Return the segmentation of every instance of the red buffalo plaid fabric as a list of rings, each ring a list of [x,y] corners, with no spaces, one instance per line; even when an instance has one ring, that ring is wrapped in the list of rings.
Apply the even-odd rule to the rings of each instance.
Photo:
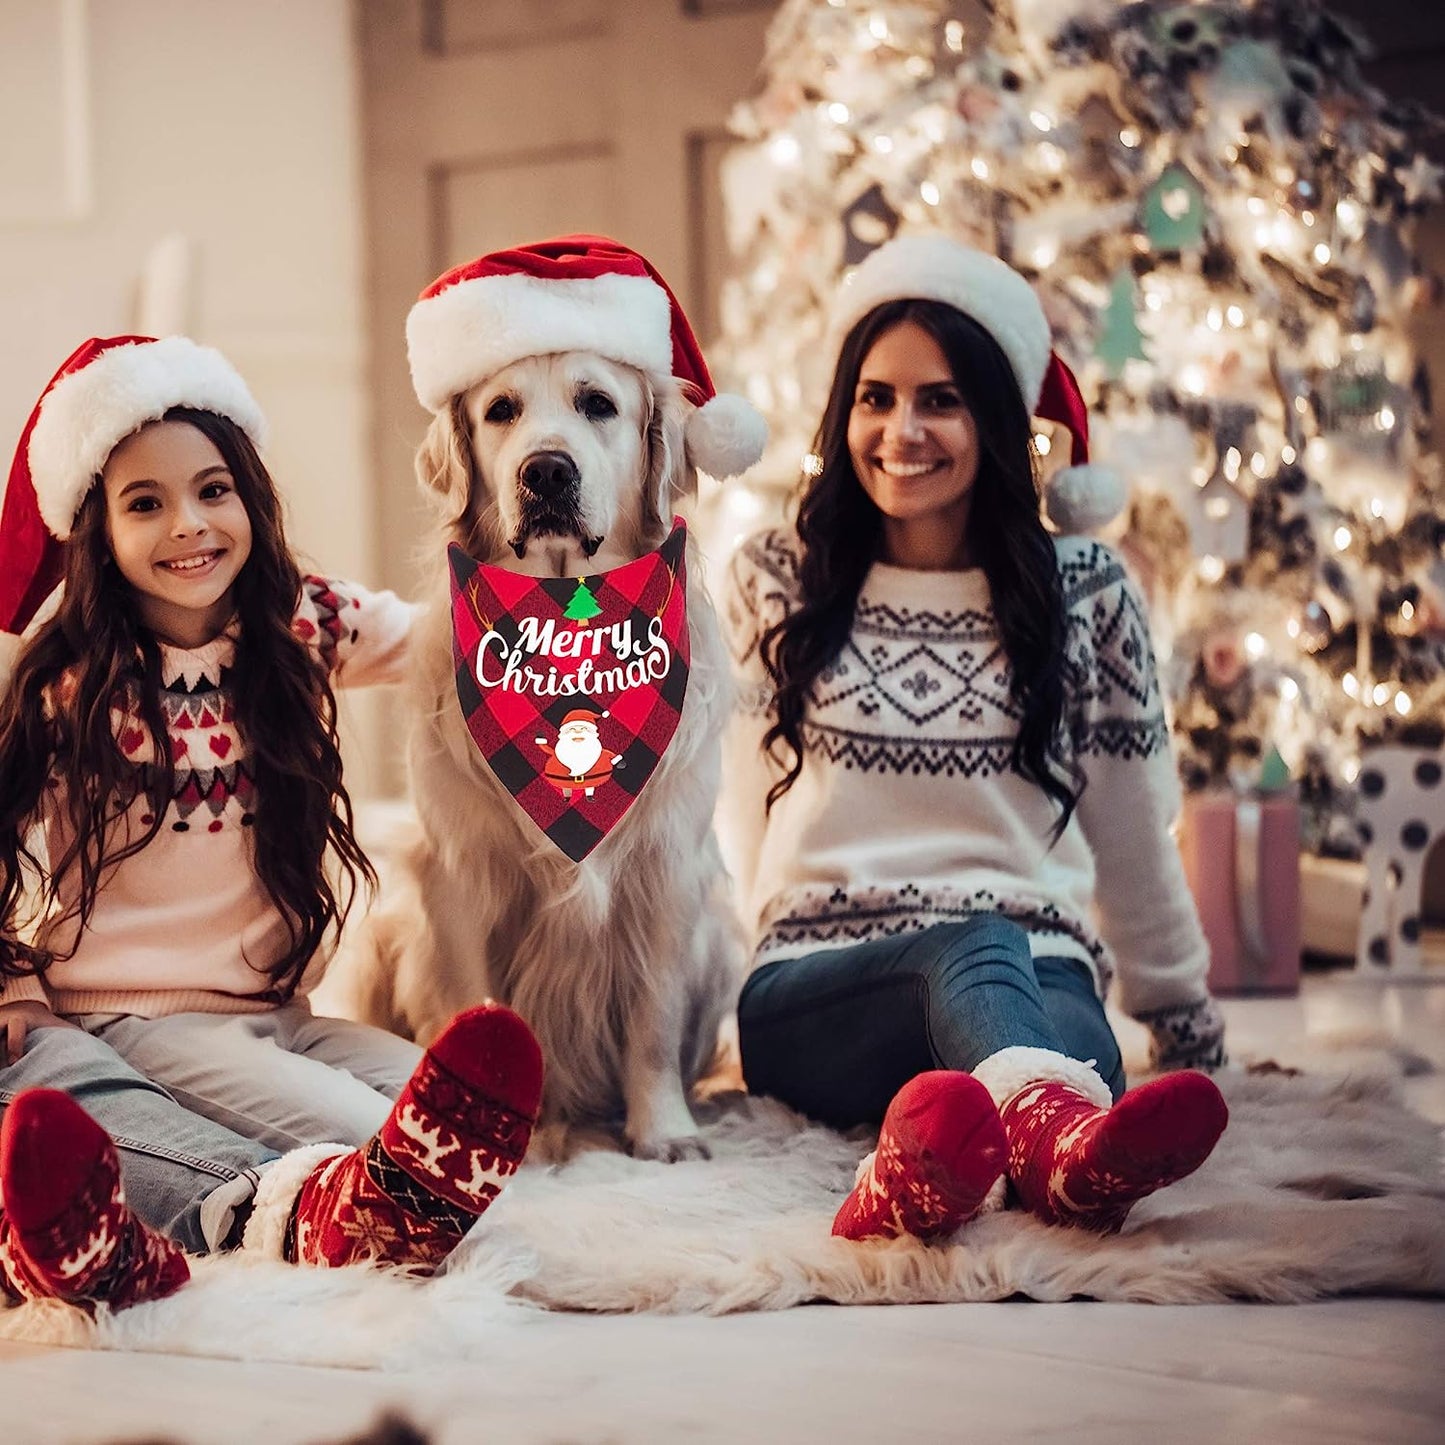
[[[660,550],[611,571],[582,578],[533,578],[475,561],[455,545],[448,548],[457,697],[473,738],[490,767],[537,826],[574,861],[581,861],[623,817],[655,770],[678,725],[691,666],[686,607],[686,529],[680,518]],[[557,741],[565,720],[582,713],[595,726],[602,753],[591,765],[568,767]]]

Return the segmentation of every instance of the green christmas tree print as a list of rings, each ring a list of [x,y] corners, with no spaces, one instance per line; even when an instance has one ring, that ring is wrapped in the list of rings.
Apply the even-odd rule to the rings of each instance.
[[[586,627],[590,619],[600,614],[602,610],[587,586],[585,579],[580,579],[564,613],[565,618]]]

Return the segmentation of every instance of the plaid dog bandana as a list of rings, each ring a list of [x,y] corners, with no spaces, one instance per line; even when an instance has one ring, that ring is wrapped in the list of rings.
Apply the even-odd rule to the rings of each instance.
[[[691,649],[686,612],[685,524],[679,519],[659,550],[608,572],[581,578],[534,578],[477,562],[453,543],[448,550],[452,605],[455,678],[460,708],[482,756],[532,820],[568,856],[579,863],[622,818],[654,772],[677,728],[688,681]]]

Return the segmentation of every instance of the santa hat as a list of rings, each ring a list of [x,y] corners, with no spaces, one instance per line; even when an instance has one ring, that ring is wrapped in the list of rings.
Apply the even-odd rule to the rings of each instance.
[[[1037,296],[1022,276],[997,257],[964,246],[941,234],[898,236],[869,255],[843,282],[832,310],[829,330],[832,355],[836,356],[844,338],[863,317],[883,303],[917,298],[947,303],[971,318],[995,340],[1007,359],[1031,415],[1066,426],[1072,437],[1070,465],[1054,474],[1047,486],[1046,507],[1050,519],[1064,532],[1084,532],[1103,526],[1121,510],[1128,496],[1122,477],[1108,468],[1088,463],[1088,413],[1073,373],[1052,349],[1049,325]]]
[[[243,380],[220,353],[178,335],[162,339],[130,335],[87,340],[63,363],[40,397],[23,430],[10,471],[0,518],[0,632],[21,633],[62,577],[62,542],[69,537],[77,512],[117,443],[177,405],[218,413],[236,423],[258,447],[264,444],[265,421]]]
[[[576,708],[570,711],[564,716],[559,725],[559,730],[578,722],[583,722],[595,727],[599,718],[606,718],[611,715],[606,709],[599,712],[580,708]]]
[[[489,254],[448,271],[425,290],[408,315],[406,331],[412,380],[418,398],[430,412],[441,412],[453,398],[523,357],[588,350],[656,377],[676,377],[695,406],[686,423],[686,447],[693,464],[718,480],[738,475],[760,460],[768,432],[761,415],[742,396],[717,394],[702,353],[680,304],[656,269],[638,253],[605,237],[575,235]]]

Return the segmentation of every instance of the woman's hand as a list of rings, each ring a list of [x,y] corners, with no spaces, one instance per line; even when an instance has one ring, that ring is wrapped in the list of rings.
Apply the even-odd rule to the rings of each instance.
[[[78,1026],[54,1014],[45,1003],[33,1000],[22,1000],[0,1006],[0,1067],[17,1063],[23,1053],[26,1036],[31,1029],[54,1027],[67,1027],[74,1028]]]
[[[1227,1062],[1224,1045],[1225,1021],[1214,1000],[1207,996],[1194,1002],[1141,1013],[1135,1017],[1151,1031],[1152,1039],[1150,1054],[1152,1067],[1160,1072],[1191,1068],[1210,1072]]]

